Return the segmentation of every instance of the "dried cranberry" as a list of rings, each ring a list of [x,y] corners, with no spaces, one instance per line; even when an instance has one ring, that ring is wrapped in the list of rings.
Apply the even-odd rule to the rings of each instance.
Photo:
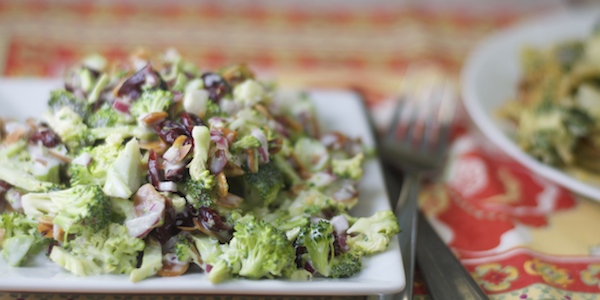
[[[176,169],[169,169],[169,170],[165,172],[164,179],[168,181],[178,182],[179,181],[183,180],[188,174],[187,169],[185,164],[180,167]]]
[[[305,247],[301,246],[295,245],[295,249],[296,255],[295,262],[297,267],[300,268],[304,266],[304,263],[302,257],[303,254],[307,253],[307,249]]]
[[[163,141],[167,143],[171,144],[181,135],[185,135],[191,138],[191,134],[187,130],[185,126],[175,121],[169,120],[165,120],[154,126],[154,130]]]
[[[217,212],[210,208],[206,207],[199,207],[199,217],[202,225],[207,229],[214,232],[227,231],[231,228],[224,222],[222,218]]]
[[[148,165],[148,169],[149,177],[150,181],[155,188],[158,189],[159,185],[159,184],[162,180],[161,179],[161,172],[159,159],[156,153],[152,150],[150,150],[149,153]]]
[[[204,88],[209,92],[209,98],[214,102],[219,102],[221,98],[225,96],[226,94],[230,92],[230,88],[227,82],[219,75],[215,73],[208,72],[201,75],[204,84]]]
[[[334,244],[333,242],[334,250],[334,255],[336,256],[341,254],[347,251],[348,248],[346,242],[346,234],[344,234],[338,235],[335,231],[334,234]]]
[[[7,182],[2,180],[0,180],[0,191],[8,191],[6,190],[10,189],[11,185]]]
[[[177,214],[176,221],[176,225],[178,226],[189,227],[193,227],[195,226],[193,220],[194,218],[198,217],[199,213],[198,209],[194,208],[191,204],[187,203],[184,210],[181,213]]]
[[[203,126],[204,124],[200,117],[192,113],[183,112],[180,117],[181,122],[191,136],[192,131],[195,126]]]
[[[125,80],[117,92],[117,96],[122,97],[127,97],[130,99],[134,100],[138,99],[142,92],[143,85],[147,83],[147,79],[150,78],[154,79],[155,82],[153,86],[157,86],[161,89],[165,90],[169,89],[166,83],[160,76],[159,73],[155,71],[149,62],[146,66]]]
[[[59,136],[53,131],[49,129],[44,128],[44,129],[38,131],[34,133],[30,136],[29,141],[32,143],[36,143],[40,142],[46,147],[51,148],[55,147],[61,143],[61,140]]]

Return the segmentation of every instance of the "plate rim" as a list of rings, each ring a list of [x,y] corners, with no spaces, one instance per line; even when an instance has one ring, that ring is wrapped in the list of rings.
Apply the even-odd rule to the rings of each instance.
[[[558,169],[540,162],[521,149],[494,121],[485,111],[481,105],[476,92],[469,83],[473,82],[478,73],[482,59],[495,44],[502,42],[516,32],[522,30],[532,30],[542,24],[562,19],[573,20],[582,16],[586,18],[599,17],[600,7],[595,6],[590,8],[562,11],[544,14],[516,24],[494,33],[483,40],[469,54],[461,71],[460,82],[462,97],[465,109],[479,130],[485,134],[486,138],[515,160],[536,174],[561,186],[571,191],[594,200],[600,201],[600,186],[578,180],[574,177]]]

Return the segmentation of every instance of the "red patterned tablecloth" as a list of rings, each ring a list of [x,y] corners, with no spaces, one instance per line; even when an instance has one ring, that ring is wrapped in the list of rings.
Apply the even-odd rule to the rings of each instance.
[[[396,93],[406,67],[421,63],[432,64],[456,78],[469,51],[488,34],[533,14],[559,8],[555,1],[533,1],[525,4],[515,1],[484,1],[485,6],[477,1],[457,1],[453,6],[442,1],[410,2],[386,2],[335,1],[325,4],[320,2],[270,1],[171,2],[153,1],[0,1],[0,73],[4,76],[31,76],[56,77],[86,54],[99,53],[113,59],[123,59],[140,46],[158,53],[171,47],[204,68],[212,69],[231,62],[246,62],[264,77],[274,79],[283,86],[350,88],[363,93],[380,126],[384,126],[386,101]],[[421,206],[431,222],[492,299],[593,299],[600,295],[600,204],[577,196],[537,176],[499,152],[473,130],[465,118],[462,133],[457,137],[452,154],[441,181],[427,186],[421,196]],[[63,299],[104,298],[98,295],[35,294],[24,291],[20,293],[0,293],[0,299]],[[188,296],[134,296],[139,299],[153,298],[180,299]],[[422,283],[416,282],[419,297],[425,297],[426,291]],[[241,299],[258,297],[214,296],[213,299]],[[112,299],[129,298],[124,295],[110,295]]]

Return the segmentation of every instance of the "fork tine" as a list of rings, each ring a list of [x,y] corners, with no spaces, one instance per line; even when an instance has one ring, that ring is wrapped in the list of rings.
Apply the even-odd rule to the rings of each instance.
[[[445,150],[450,137],[453,126],[453,122],[456,110],[457,102],[455,98],[454,93],[453,87],[450,82],[445,82],[443,92],[441,96],[440,110],[437,118],[440,120],[441,127],[437,141],[436,154],[437,152],[439,157]]]

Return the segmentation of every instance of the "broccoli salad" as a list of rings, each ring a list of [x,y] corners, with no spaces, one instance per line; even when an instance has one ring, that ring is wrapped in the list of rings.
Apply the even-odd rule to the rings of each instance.
[[[64,87],[50,92],[46,113],[38,119],[16,120],[0,119],[0,254],[10,267],[25,266],[34,256],[42,255],[77,276],[124,274],[134,283],[152,276],[179,276],[191,272],[204,272],[213,284],[234,278],[308,280],[317,277],[344,278],[361,273],[363,257],[386,250],[391,238],[400,231],[396,218],[390,210],[380,211],[368,217],[352,217],[349,212],[359,199],[357,184],[363,174],[362,165],[367,156],[360,140],[337,132],[321,132],[311,100],[306,94],[282,95],[273,85],[257,80],[245,65],[228,66],[214,72],[202,71],[173,51],[152,59],[145,53],[135,53],[127,62],[111,62],[98,55],[88,57],[66,73]]]

